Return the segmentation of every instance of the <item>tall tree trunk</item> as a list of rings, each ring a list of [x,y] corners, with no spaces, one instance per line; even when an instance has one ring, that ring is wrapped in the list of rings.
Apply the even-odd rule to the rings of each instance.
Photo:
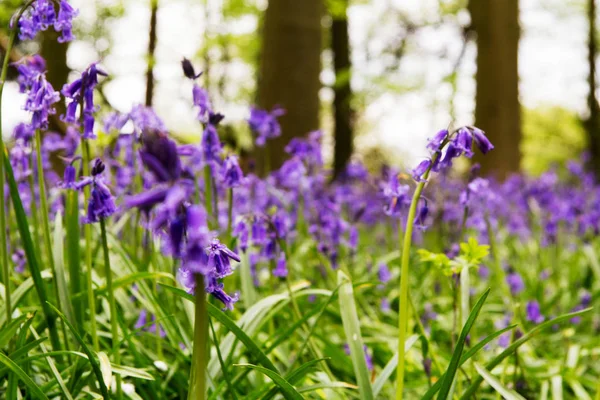
[[[591,159],[590,166],[598,178],[600,175],[600,107],[596,95],[596,67],[595,62],[597,54],[596,25],[595,23],[596,13],[596,4],[595,0],[588,0],[588,20],[589,26],[588,49],[588,57],[589,71],[588,82],[589,86],[588,101],[589,114],[588,118],[585,122],[585,126],[588,136]]]
[[[157,39],[157,22],[158,0],[151,0],[151,13],[149,31],[149,39],[147,53],[147,62],[146,83],[145,106],[152,106],[153,102],[154,89],[155,85],[154,76],[155,54]]]
[[[351,80],[351,66],[347,11],[348,1],[344,0],[343,12],[336,13],[332,13],[331,36],[331,48],[333,55],[334,69],[336,80],[334,88],[334,99],[333,103],[335,128],[334,133],[335,144],[334,151],[334,177],[338,177],[340,173],[344,170],[353,152],[353,119],[354,113],[351,104],[352,97]]]
[[[286,158],[284,148],[291,138],[303,135],[319,127],[319,97],[321,65],[320,61],[322,38],[321,18],[323,10],[322,0],[270,0],[265,14],[260,79],[258,90],[258,104],[264,108],[269,109],[278,104],[288,111],[280,120],[283,134],[278,138],[269,141],[265,151],[257,153],[259,170],[265,171],[265,158],[268,157],[270,167],[274,169],[279,167]]]
[[[56,91],[60,91],[67,82],[70,70],[67,64],[67,57],[68,43],[59,43],[57,40],[59,34],[52,29],[49,29],[42,34],[40,55],[45,59],[47,68],[46,77]],[[49,129],[53,131],[64,133],[66,128],[62,122],[57,118],[51,118],[49,122]],[[63,102],[57,102],[55,106],[57,117],[65,113],[65,107]]]
[[[518,85],[518,47],[520,34],[518,0],[471,0],[469,4],[474,29],[477,34],[477,45],[476,102],[475,121],[477,126],[485,131],[496,148],[484,157],[479,158],[484,173],[492,173],[502,179],[511,173],[519,170],[520,160],[521,118]]]

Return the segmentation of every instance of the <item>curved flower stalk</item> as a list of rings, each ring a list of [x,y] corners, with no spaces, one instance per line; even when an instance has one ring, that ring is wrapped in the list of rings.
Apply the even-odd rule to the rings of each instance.
[[[403,240],[401,256],[401,269],[399,305],[398,361],[396,399],[402,400],[403,396],[405,364],[405,346],[408,324],[408,287],[410,250],[412,241],[413,229],[417,215],[417,208],[421,199],[421,195],[431,172],[438,172],[446,170],[452,166],[452,160],[462,155],[470,158],[473,154],[472,148],[475,144],[484,155],[494,147],[479,128],[470,127],[463,127],[451,133],[446,130],[439,131],[429,142],[427,147],[432,153],[430,157],[419,164],[413,171],[413,178],[418,183],[412,198],[408,213],[406,227]]]

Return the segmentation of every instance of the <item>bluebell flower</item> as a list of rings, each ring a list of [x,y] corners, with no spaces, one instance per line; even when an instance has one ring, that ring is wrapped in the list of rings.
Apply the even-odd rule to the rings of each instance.
[[[506,280],[507,283],[513,296],[518,294],[522,292],[525,288],[524,282],[519,274],[515,272],[512,272],[507,275]]]
[[[276,268],[272,272],[274,276],[281,278],[286,278],[288,274],[286,258],[284,253],[282,252],[279,257],[276,264]]]
[[[202,122],[206,122],[210,113],[212,109],[209,97],[207,91],[198,85],[194,84],[193,89],[193,100],[194,106],[198,107],[198,111],[197,118]]]
[[[234,155],[229,155],[224,161],[222,169],[223,182],[226,188],[231,188],[239,186],[244,183],[244,178],[243,173],[239,165],[237,157]]]
[[[431,160],[429,159],[425,159],[419,163],[415,169],[413,169],[412,174],[413,179],[417,182],[422,182],[426,180],[424,178],[423,180],[423,176],[430,167],[431,165]]]
[[[383,284],[387,283],[388,282],[392,279],[392,275],[387,265],[388,264],[383,263],[379,265],[378,274],[379,281]]]
[[[263,147],[266,143],[267,139],[271,139],[281,135],[281,128],[277,118],[285,114],[285,112],[282,108],[276,107],[270,112],[253,107],[251,110],[250,117],[248,121],[249,126],[256,136],[255,142],[258,147]]]
[[[35,0],[28,8],[21,17],[19,21],[19,36],[20,40],[30,40],[34,39],[38,32],[47,30],[52,25],[57,32],[61,32],[61,36],[57,40],[62,43],[73,40],[72,29],[72,20],[79,13],[65,0],[60,0],[58,17],[55,10],[54,0]]]
[[[539,303],[534,300],[532,301],[527,302],[526,309],[526,316],[528,321],[538,324],[544,321],[545,317],[541,314],[540,307]]]
[[[89,185],[92,185],[87,211],[87,216],[84,221],[87,223],[92,223],[99,222],[101,218],[106,218],[115,213],[117,209],[114,198],[109,189],[102,180],[102,174],[105,170],[105,166],[100,159],[96,159],[91,170],[91,177],[85,177],[73,185],[73,182],[69,183],[69,186],[79,190]]]
[[[184,58],[181,62],[182,69],[185,77],[189,79],[194,80],[201,76],[202,72],[196,74],[193,65],[190,60],[186,59],[188,58]]]
[[[87,69],[82,72],[81,77],[70,83],[63,85],[62,93],[68,101],[66,112],[63,117],[64,121],[70,123],[78,123],[76,113],[78,106],[83,105],[81,112],[83,116],[83,138],[90,139],[96,138],[94,131],[94,126],[95,120],[93,115],[97,109],[94,104],[93,95],[94,90],[98,83],[98,76],[108,76],[102,69],[98,68],[97,63],[92,63]]]

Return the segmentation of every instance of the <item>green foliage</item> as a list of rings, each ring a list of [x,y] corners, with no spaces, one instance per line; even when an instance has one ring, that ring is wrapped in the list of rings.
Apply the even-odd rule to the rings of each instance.
[[[542,107],[534,109],[523,109],[522,117],[523,137],[520,147],[522,152],[522,167],[528,174],[538,175],[553,166],[563,167],[568,160],[577,159],[585,149],[587,144],[587,137],[581,121],[577,114],[569,110],[559,107]]]
[[[434,253],[424,249],[418,249],[417,252],[422,262],[426,263],[430,263],[442,271],[445,275],[449,276],[460,273],[465,268],[477,268],[489,254],[490,245],[480,245],[474,237],[470,237],[466,243],[460,243],[460,254],[453,259],[449,259],[444,253]]]

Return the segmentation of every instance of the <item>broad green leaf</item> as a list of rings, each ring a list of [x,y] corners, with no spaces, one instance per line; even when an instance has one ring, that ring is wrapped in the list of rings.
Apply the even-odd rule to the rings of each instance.
[[[17,331],[21,326],[21,325],[27,317],[26,315],[22,315],[14,319],[0,330],[0,348],[5,348],[8,344],[11,339],[13,339]]]
[[[478,364],[474,363],[475,368],[477,371],[489,385],[493,387],[504,399],[509,400],[525,400],[525,398],[520,395],[516,392],[512,390],[507,388],[494,376],[486,369]]]
[[[100,388],[101,393],[106,399],[110,398],[108,390],[104,382],[103,375],[98,362],[90,348],[87,345],[81,336],[71,323],[67,319],[58,309],[52,305],[48,303],[52,308],[65,323],[79,344],[81,345],[82,349],[87,356],[90,363],[93,371],[96,377],[96,380]]]
[[[259,346],[222,311],[215,306],[207,302],[208,311],[211,317],[218,321],[232,332],[238,340],[240,340],[246,347],[252,356],[263,366],[273,371],[277,371],[277,369],[264,353],[260,350]],[[182,290],[168,285],[161,285],[162,287],[190,301],[194,302],[194,296],[193,296]]]
[[[7,366],[11,370],[30,390],[32,395],[39,399],[49,399],[44,393],[26,373],[13,361],[7,356],[4,353],[0,352],[0,362]]]
[[[545,329],[553,326],[556,324],[588,312],[593,308],[588,308],[576,312],[565,314],[537,325],[519,339],[514,342],[503,351],[485,366],[485,369],[492,370],[515,351],[522,345],[541,332]],[[472,397],[484,379],[479,376],[474,378],[469,387],[465,391],[461,397],[462,400],[466,400]]]
[[[8,179],[9,190],[17,223],[18,229],[29,268],[39,299],[46,321],[52,344],[54,348],[60,348],[60,342],[58,336],[58,332],[52,310],[47,302],[48,297],[32,239],[26,214],[20,197],[18,185],[17,185],[8,153],[6,152],[3,158],[6,175]]]
[[[438,400],[446,400],[451,390],[460,362],[466,339],[478,316],[491,290],[488,288],[479,299],[473,308],[462,330],[454,351],[449,365],[444,375],[438,396]]]
[[[395,353],[394,355],[379,374],[376,379],[372,386],[373,390],[373,394],[376,399],[385,383],[388,382],[393,373],[396,371],[398,360],[398,353]],[[405,345],[405,354],[414,344],[419,339],[419,335],[412,335],[406,340]]]
[[[357,313],[352,284],[348,277],[340,270],[338,271],[339,299],[340,309],[346,340],[349,346],[356,379],[359,387],[360,396],[362,400],[370,400],[374,398],[369,377],[369,372],[366,362],[363,342],[360,329],[360,323]]]
[[[259,366],[251,364],[234,364],[237,366],[246,368],[250,368],[258,371],[269,377],[280,389],[284,397],[289,400],[303,400],[303,398],[293,386],[276,372],[272,370]]]
[[[64,235],[62,219],[62,215],[60,211],[57,211],[54,223],[53,244],[53,250],[54,264],[56,275],[55,277],[58,290],[58,295],[60,299],[60,304],[64,313],[71,323],[75,326],[76,322],[72,305],[68,295],[69,291],[67,286],[66,273],[64,267],[64,248],[63,244],[64,240]]]

